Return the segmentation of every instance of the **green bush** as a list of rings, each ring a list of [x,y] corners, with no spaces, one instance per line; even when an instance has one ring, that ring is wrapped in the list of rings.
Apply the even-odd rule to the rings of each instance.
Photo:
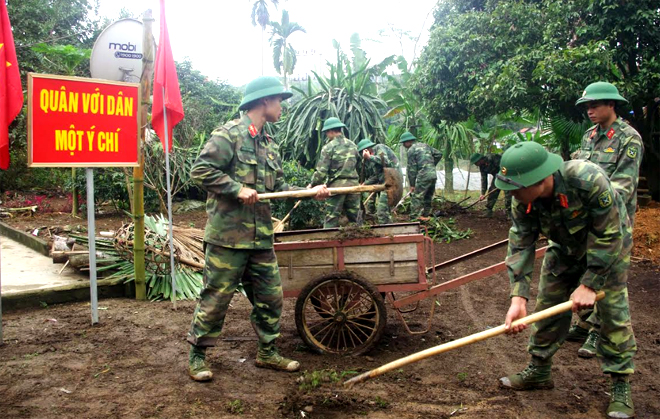
[[[130,201],[126,185],[126,176],[121,168],[94,168],[94,199],[96,207],[105,202],[111,203],[117,211],[126,211],[130,212]],[[158,195],[154,190],[144,187],[144,210],[147,212],[155,212],[159,210],[160,204]],[[76,176],[75,183],[81,197],[85,198],[86,194],[86,171],[84,168],[76,169]],[[67,169],[67,175],[62,184],[68,192],[73,189],[73,183],[70,174],[70,169]],[[132,169],[128,168],[130,175],[127,179],[133,187]]]
[[[51,190],[59,188],[64,184],[70,169],[54,168],[28,168],[26,150],[24,147],[14,147],[10,149],[10,165],[7,171],[0,170],[0,192],[9,191]]]
[[[324,202],[305,197],[299,207],[294,210],[291,215],[288,230],[296,230],[322,227],[325,213],[324,208]],[[306,169],[296,162],[283,162],[283,168],[285,181],[290,185],[304,187],[310,183],[314,171]],[[288,212],[292,209],[296,202],[293,198],[286,200],[272,200],[272,211],[273,217],[280,219],[284,218]]]

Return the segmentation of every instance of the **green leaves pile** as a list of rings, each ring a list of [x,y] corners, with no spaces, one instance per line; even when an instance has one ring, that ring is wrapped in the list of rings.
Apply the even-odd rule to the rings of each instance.
[[[443,220],[433,216],[427,223],[428,234],[433,240],[439,242],[444,241],[448,243],[452,241],[468,238],[472,234],[472,230],[468,228],[467,230],[460,230],[453,228],[455,221],[453,218]]]

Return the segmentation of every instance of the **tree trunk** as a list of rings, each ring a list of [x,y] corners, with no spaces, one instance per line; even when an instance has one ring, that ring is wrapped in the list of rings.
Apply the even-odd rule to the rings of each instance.
[[[72,190],[72,213],[71,211],[72,216],[76,217],[78,216],[79,208],[79,203],[78,196],[79,192],[77,187],[76,184],[76,169],[75,167],[71,169],[73,189]]]
[[[450,139],[446,139],[445,144],[444,157],[445,165],[444,163],[445,175],[445,192],[453,194],[454,193],[453,182],[453,173],[454,163],[451,154],[452,148]]]
[[[469,162],[468,164],[466,185],[465,189],[464,198],[467,197],[468,193],[470,180],[471,170],[471,165]],[[460,169],[460,166],[459,167]]]
[[[642,164],[640,171],[640,175],[646,177],[648,184],[649,192],[654,200],[660,201],[660,148],[656,145],[660,143],[660,118],[658,115],[658,108],[660,105],[656,102],[651,102],[646,107],[646,117],[637,119],[633,123],[641,135],[645,149]],[[642,107],[636,108],[634,110],[635,115],[644,115]]]

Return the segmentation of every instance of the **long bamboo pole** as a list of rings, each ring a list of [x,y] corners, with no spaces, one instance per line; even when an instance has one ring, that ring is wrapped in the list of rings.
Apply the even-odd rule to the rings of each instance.
[[[436,355],[496,336],[506,333],[505,324],[500,326],[467,336],[463,338],[424,350],[399,359],[367,372],[348,380],[344,382],[344,386],[349,388],[358,383],[361,383],[367,380],[412,363],[417,362],[432,356]],[[522,324],[529,325],[544,319],[551,317],[569,310],[572,308],[573,302],[569,300],[565,302],[517,320],[512,323],[512,327]],[[596,302],[605,297],[605,293],[601,291],[597,293]]]
[[[144,229],[144,147],[146,135],[148,116],[148,109],[150,102],[154,65],[154,40],[152,32],[152,25],[153,19],[151,9],[147,9],[143,17],[143,45],[142,72],[140,81],[142,98],[140,114],[140,121],[142,128],[140,135],[139,160],[140,165],[133,170],[133,174],[134,234],[134,243],[133,248],[134,256],[136,299],[145,301],[147,297],[146,288]]]
[[[259,200],[272,199],[279,199],[296,198],[313,197],[316,195],[316,191],[309,189],[302,190],[296,190],[276,192],[258,194]],[[348,194],[356,194],[364,192],[376,192],[385,190],[389,187],[382,185],[366,185],[342,187],[327,188],[331,195]]]

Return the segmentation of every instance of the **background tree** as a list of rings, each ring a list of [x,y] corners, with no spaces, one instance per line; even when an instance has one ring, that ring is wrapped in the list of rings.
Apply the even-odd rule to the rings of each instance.
[[[91,49],[80,49],[70,45],[49,45],[44,43],[40,43],[33,46],[31,50],[37,53],[42,62],[44,67],[50,68],[50,73],[71,76],[75,76],[77,70],[83,63],[87,64],[91,54]],[[70,187],[72,195],[72,207],[71,212],[73,216],[78,216],[79,206],[79,201],[78,197],[79,193],[78,182],[76,182],[76,167],[71,167],[71,178]]]
[[[630,105],[619,110],[641,133],[646,147],[643,169],[647,176],[655,199],[660,199],[660,134],[651,134],[659,130],[658,104],[655,100],[660,94],[660,10],[656,0],[625,2],[606,0],[575,0],[571,1],[545,0],[501,0],[473,1],[443,0],[439,4],[429,42],[420,57],[414,85],[416,90],[424,99],[431,121],[463,121],[474,115],[479,120],[514,109],[519,112],[540,110],[541,114],[550,120],[561,118],[567,121],[582,122],[586,115],[573,105],[587,84],[599,80],[612,81],[630,101]],[[565,155],[570,148],[565,146],[561,151]]]
[[[281,22],[270,21],[271,31],[271,36],[270,41],[273,48],[273,58],[276,71],[283,76],[285,89],[289,89],[287,76],[293,73],[297,60],[296,52],[292,45],[288,43],[288,39],[294,32],[306,32],[306,30],[296,22],[290,22],[288,11],[283,10],[282,15]]]
[[[251,19],[253,26],[260,25],[262,32],[261,52],[262,64],[262,76],[264,73],[264,34],[266,28],[270,22],[270,13],[268,7],[268,0],[255,0],[252,6]],[[276,9],[279,4],[279,0],[269,0]]]
[[[474,133],[465,124],[442,121],[435,125],[429,121],[422,98],[415,92],[409,88],[413,75],[407,62],[403,56],[398,56],[396,62],[400,73],[395,76],[387,75],[388,85],[386,90],[382,95],[389,108],[384,118],[391,120],[393,125],[388,130],[388,144],[392,147],[398,147],[399,138],[404,131],[408,130],[414,133],[418,139],[442,151],[444,156],[443,161],[445,176],[444,188],[446,192],[453,193],[453,171],[455,163],[460,158],[467,158],[473,150],[472,140]],[[406,148],[400,147],[401,161],[405,165]]]
[[[193,67],[189,59],[176,64],[185,117],[173,130],[173,149],[170,154],[172,174],[172,195],[181,198],[187,197],[201,199],[205,199],[205,194],[191,182],[190,175],[192,165],[212,132],[215,128],[238,116],[238,107],[242,94],[239,90],[222,81],[209,79]],[[162,146],[162,141],[156,139],[145,146],[145,185],[158,200],[161,213],[166,213],[166,189],[165,156]]]
[[[52,54],[47,54],[50,59],[57,61],[59,65],[81,51],[92,47],[93,41],[102,29],[102,23],[95,17],[99,1],[89,0],[20,0],[7,3],[8,13],[11,19],[13,33],[23,86],[27,87],[27,72],[64,74],[64,68],[58,68],[44,58],[44,52],[40,52],[39,47],[33,49],[39,44],[55,48]],[[27,147],[26,100],[24,109],[9,127],[9,135],[11,164],[7,171],[0,171],[0,191],[12,189],[51,188],[63,185],[68,178],[66,169],[27,168],[27,160],[26,151]],[[89,66],[88,61],[83,60],[67,74],[79,76],[89,76]],[[56,53],[57,46],[74,52],[62,60],[69,53],[63,50],[61,54]],[[70,49],[63,45],[70,45]]]

